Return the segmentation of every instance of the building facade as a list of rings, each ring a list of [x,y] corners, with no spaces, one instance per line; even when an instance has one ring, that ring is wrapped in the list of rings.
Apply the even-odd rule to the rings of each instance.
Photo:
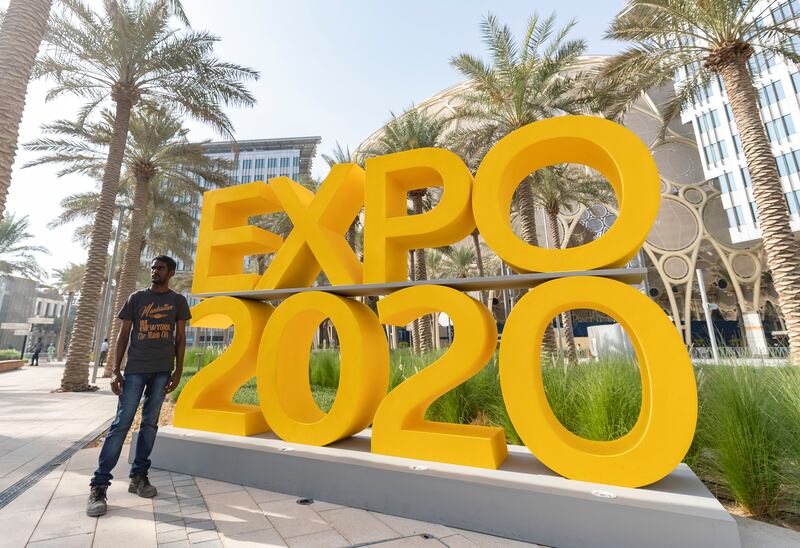
[[[27,324],[30,317],[34,316],[37,292],[37,283],[32,280],[8,275],[0,276],[0,323],[7,324]],[[4,328],[0,330],[0,348],[21,350],[25,335],[14,334],[23,330]]]
[[[748,169],[730,105],[721,80],[717,78],[712,80],[695,98],[691,106],[682,112],[682,121],[691,125],[700,154],[705,177],[718,185],[732,240],[735,244],[757,240],[761,237]],[[791,219],[792,230],[800,232],[800,134],[797,129],[800,122],[800,75],[798,68],[779,58],[758,53],[748,61],[757,91],[761,115],[772,147]],[[781,24],[800,15],[800,0],[787,0],[780,2],[761,0],[753,11],[760,14],[761,25]],[[698,67],[688,66],[678,72],[675,87]]]
[[[298,137],[236,141],[236,150],[232,141],[212,142],[206,145],[208,156],[229,161],[233,164],[230,179],[232,185],[261,181],[280,176],[287,176],[295,180],[311,176],[311,169],[317,146],[322,139],[318,135],[307,137]],[[192,249],[196,248],[197,232],[201,210],[201,196],[196,196],[195,200],[196,206],[193,214],[195,225]],[[191,263],[178,262],[178,272],[191,272],[193,268],[194,253]],[[199,178],[198,183],[206,190],[212,188],[203,180]]]

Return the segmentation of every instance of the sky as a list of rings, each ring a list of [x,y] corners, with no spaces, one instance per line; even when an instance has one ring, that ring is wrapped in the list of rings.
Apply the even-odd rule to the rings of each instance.
[[[546,15],[556,11],[560,25],[573,18],[578,21],[570,36],[587,40],[587,54],[612,54],[622,49],[619,43],[602,39],[610,19],[623,8],[623,0],[518,1],[500,0],[405,0],[399,3],[386,0],[226,0],[182,0],[193,28],[208,30],[221,39],[214,51],[220,58],[259,70],[262,78],[249,86],[258,102],[252,109],[227,109],[238,140],[319,135],[322,139],[312,173],[322,178],[328,170],[318,154],[330,152],[337,141],[353,149],[388,120],[391,112],[398,113],[463,80],[449,64],[450,57],[462,52],[485,56],[479,25],[482,18],[492,12],[519,37],[534,10]],[[82,176],[57,177],[57,166],[21,167],[37,155],[19,148],[6,210],[18,215],[28,215],[35,243],[49,249],[39,260],[47,274],[72,262],[85,263],[87,251],[73,236],[74,225],[49,229],[48,225],[61,212],[60,201],[68,195],[93,189],[96,183]],[[44,102],[50,82],[36,80],[30,84],[20,132],[20,145],[38,137],[40,125],[61,118],[73,118],[82,102],[70,96]],[[220,139],[211,129],[187,120],[191,139]],[[0,7],[6,8],[9,0],[0,0]],[[89,0],[90,5],[100,6],[98,0]]]

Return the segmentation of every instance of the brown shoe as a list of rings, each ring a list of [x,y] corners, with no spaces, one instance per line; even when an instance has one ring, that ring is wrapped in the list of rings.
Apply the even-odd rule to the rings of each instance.
[[[131,493],[135,493],[139,496],[145,498],[154,498],[157,494],[157,490],[154,486],[150,484],[148,477],[146,473],[140,473],[142,474],[137,474],[131,477],[131,481],[128,490]]]

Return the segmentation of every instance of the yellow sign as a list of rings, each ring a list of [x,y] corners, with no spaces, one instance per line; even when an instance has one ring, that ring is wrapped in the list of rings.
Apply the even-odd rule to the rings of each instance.
[[[486,155],[474,179],[458,156],[441,149],[421,149],[368,159],[364,170],[354,164],[335,165],[315,195],[286,177],[205,192],[200,224],[193,292],[206,294],[310,286],[322,271],[334,286],[406,281],[408,250],[456,244],[477,227],[490,247],[519,273],[588,270],[623,266],[637,253],[655,220],[659,203],[659,180],[655,164],[646,146],[630,130],[595,117],[565,116],[530,124],[499,141]],[[234,327],[234,340],[223,355],[193,377],[183,390],[175,411],[174,426],[246,436],[271,430],[285,441],[322,446],[349,436],[372,424],[372,452],[476,467],[499,468],[508,452],[501,428],[425,421],[424,414],[432,402],[479,371],[497,349],[496,321],[483,304],[454,289],[433,285],[404,288],[379,301],[377,315],[357,301],[321,291],[296,293],[277,306],[228,296],[214,296],[193,307],[193,327]],[[669,474],[684,457],[693,439],[697,415],[697,390],[689,357],[673,324],[656,304],[632,287],[606,278],[583,276],[548,281],[527,293],[510,312],[499,349],[500,379],[504,401],[513,425],[528,448],[549,468],[570,479],[633,487],[651,484]],[[554,315],[573,308],[594,308],[616,319],[630,336],[638,359],[643,386],[640,416],[631,431],[615,441],[588,441],[569,432],[554,415],[543,390],[538,343]],[[509,213],[512,196],[521,179],[534,170],[560,163],[584,164],[601,172],[614,188],[619,204],[619,216],[607,233],[586,245],[564,249],[542,249],[523,242],[512,231]],[[432,312],[444,312],[454,321],[455,341],[439,359],[389,392],[389,352],[383,325],[403,325]],[[330,317],[340,338],[341,370],[337,397],[328,414],[320,410],[312,396],[308,371],[311,342],[318,325]],[[440,186],[442,199],[429,212],[408,216],[405,196],[410,190]],[[286,239],[248,224],[250,216],[285,211],[295,227]],[[364,207],[364,264],[346,242],[345,232]],[[230,401],[237,388],[256,375],[260,406],[237,405]],[[244,256],[275,252],[275,256],[263,276],[241,273]]]

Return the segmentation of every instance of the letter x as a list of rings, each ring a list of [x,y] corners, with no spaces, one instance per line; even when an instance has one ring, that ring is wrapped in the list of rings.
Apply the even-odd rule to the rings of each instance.
[[[322,270],[333,285],[353,285],[362,283],[363,267],[344,236],[364,205],[364,170],[355,164],[340,164],[333,167],[315,195],[310,191],[287,177],[271,178],[269,182],[294,227],[257,285],[255,289],[272,289],[311,286]]]

